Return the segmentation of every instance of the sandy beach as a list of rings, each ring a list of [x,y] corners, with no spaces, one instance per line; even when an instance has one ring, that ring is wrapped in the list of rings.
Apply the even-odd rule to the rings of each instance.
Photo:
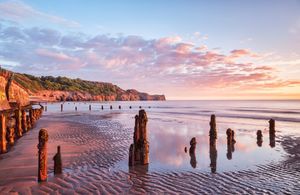
[[[159,194],[163,193],[172,194],[298,194],[300,190],[300,137],[291,137],[279,132],[277,137],[275,151],[280,152],[282,147],[284,157],[262,163],[258,163],[253,166],[231,169],[222,169],[222,162],[218,161],[218,167],[216,173],[211,173],[208,166],[206,171],[200,168],[203,163],[201,159],[201,150],[206,150],[200,145],[197,151],[198,170],[193,168],[189,165],[189,156],[183,152],[184,144],[179,146],[182,155],[187,159],[187,163],[190,168],[165,168],[156,164],[159,158],[154,155],[156,144],[153,137],[149,139],[152,150],[150,154],[150,164],[146,166],[136,166],[128,169],[128,150],[133,134],[134,115],[130,113],[123,114],[119,111],[102,113],[96,112],[67,112],[63,113],[53,112],[46,113],[37,123],[35,128],[22,137],[9,152],[0,156],[0,194],[146,194]],[[48,151],[48,181],[43,183],[37,183],[37,141],[38,131],[42,128],[46,128],[49,134]],[[53,157],[59,144],[62,148],[63,168],[63,174],[59,176],[53,176]],[[155,133],[153,123],[157,121],[149,108],[149,131],[151,136],[151,129]],[[175,140],[176,137],[162,137],[161,139],[154,139],[159,142]],[[218,157],[222,158],[222,148],[218,147]],[[197,142],[207,143],[205,136]],[[238,153],[240,147],[237,144],[236,149]],[[163,155],[166,148],[161,148]],[[219,138],[219,146],[223,140]],[[175,164],[176,159],[170,159]],[[163,159],[168,160],[168,155]],[[127,118],[126,122],[121,118]],[[164,160],[163,164],[168,165]]]

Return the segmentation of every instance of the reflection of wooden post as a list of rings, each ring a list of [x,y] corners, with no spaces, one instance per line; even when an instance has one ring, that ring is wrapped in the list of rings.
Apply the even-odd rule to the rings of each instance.
[[[61,174],[62,172],[62,164],[61,155],[60,146],[57,147],[57,152],[53,158],[54,162],[54,174]]]
[[[216,173],[217,167],[217,152],[216,143],[216,139],[210,139],[210,146],[209,150],[210,156],[210,163],[211,171],[212,173]]]
[[[47,179],[47,148],[48,134],[46,129],[41,129],[39,132],[39,144],[37,145],[38,149],[38,181],[41,182],[46,181]]]
[[[210,131],[209,134],[211,139],[217,139],[217,134],[216,123],[216,119],[215,115],[211,115],[210,127]]]
[[[22,126],[23,132],[27,132],[27,125],[26,112],[24,109],[22,112]]]
[[[0,126],[1,130],[0,128],[0,153],[4,153],[7,152],[7,147],[6,132],[6,118],[4,114],[2,112],[0,115],[1,128]]]
[[[23,133],[22,126],[22,114],[20,109],[16,109],[18,110],[15,110],[15,114],[16,126],[16,132],[18,137],[22,137]]]
[[[128,165],[130,166],[134,166],[135,159],[134,158],[135,154],[134,153],[134,144],[132,144],[130,145],[129,154],[129,158]]]
[[[256,134],[257,136],[257,144],[260,148],[262,145],[263,140],[262,139],[263,135],[261,130],[258,130]]]

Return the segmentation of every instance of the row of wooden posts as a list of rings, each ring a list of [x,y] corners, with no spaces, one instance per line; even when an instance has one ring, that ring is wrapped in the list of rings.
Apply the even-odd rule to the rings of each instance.
[[[15,140],[23,136],[23,134],[27,132],[34,127],[35,124],[37,120],[41,117],[43,110],[43,105],[39,108],[33,108],[31,104],[30,106],[23,107],[17,106],[17,108],[9,110],[1,111],[0,112],[0,153],[6,153],[8,150],[8,148],[13,146],[15,142]]]
[[[211,163],[210,164],[212,174],[216,172],[217,160],[217,155],[216,142],[217,136],[216,119],[215,115],[211,115],[209,137],[209,145],[210,143],[209,151]],[[227,138],[227,153],[226,155],[229,160],[233,159],[232,158],[232,152],[234,152],[234,144],[236,143],[234,130],[228,128],[226,132]],[[195,168],[197,163],[196,160],[195,150],[196,148],[196,139],[197,138],[193,137],[190,142],[190,147],[189,152],[191,159],[190,163],[193,168]],[[271,147],[275,147],[275,120],[270,118],[269,123],[269,131],[270,145]],[[257,137],[257,144],[260,148],[262,144],[262,131],[258,129],[256,133]],[[185,147],[184,151],[187,152],[187,147]]]
[[[63,112],[64,108],[64,104],[61,104],[60,108],[61,106],[61,112]],[[92,109],[92,105],[89,105],[89,111],[93,110]],[[102,104],[101,106],[101,110],[104,110],[104,106]],[[113,108],[113,106],[111,105],[109,107],[111,111]],[[74,109],[75,109],[76,112],[78,109],[78,108],[76,105]],[[121,104],[120,106],[119,104],[118,109],[122,109]],[[45,106],[45,111],[47,111],[47,106]],[[129,109],[132,109],[132,106],[129,106]],[[139,106],[139,109],[143,108],[141,107],[143,106]],[[148,106],[148,108],[151,108],[151,106]]]

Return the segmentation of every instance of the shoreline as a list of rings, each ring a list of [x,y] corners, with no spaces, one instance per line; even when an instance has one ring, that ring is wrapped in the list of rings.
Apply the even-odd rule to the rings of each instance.
[[[299,182],[294,178],[300,178],[299,166],[300,162],[299,156],[300,138],[283,138],[281,143],[289,155],[285,160],[260,166],[255,170],[229,171],[213,174],[204,172],[200,170],[190,171],[147,171],[147,166],[141,166],[125,169],[119,169],[114,165],[123,160],[127,161],[129,145],[132,140],[133,128],[128,128],[116,120],[113,114],[96,115],[75,113],[50,114],[46,113],[37,123],[36,127],[29,132],[17,142],[12,151],[3,155],[3,159],[0,159],[0,191],[4,194],[12,192],[22,192],[27,194],[46,193],[85,193],[118,194],[122,193],[129,194],[158,193],[190,193],[194,194],[205,193],[209,194],[256,193],[292,193],[299,192]],[[48,156],[48,171],[49,177],[47,182],[41,184],[37,183],[37,147],[37,136],[39,128],[45,128],[49,131]],[[63,175],[59,176],[53,176],[53,163],[52,158],[55,154],[57,145],[62,145]]]

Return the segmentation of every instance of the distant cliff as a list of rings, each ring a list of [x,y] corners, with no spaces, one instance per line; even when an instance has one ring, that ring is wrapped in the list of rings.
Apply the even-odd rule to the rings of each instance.
[[[146,93],[139,92],[133,89],[124,90],[117,86],[111,83],[88,81],[80,79],[72,79],[65,77],[58,77],[46,76],[38,77],[26,74],[16,73],[11,72],[0,68],[0,79],[2,78],[3,82],[3,86],[0,90],[0,95],[5,92],[3,87],[9,81],[9,77],[6,75],[13,75],[11,78],[13,83],[26,91],[31,98],[32,99],[50,101],[122,101],[155,100],[165,100],[165,95],[150,95]]]

